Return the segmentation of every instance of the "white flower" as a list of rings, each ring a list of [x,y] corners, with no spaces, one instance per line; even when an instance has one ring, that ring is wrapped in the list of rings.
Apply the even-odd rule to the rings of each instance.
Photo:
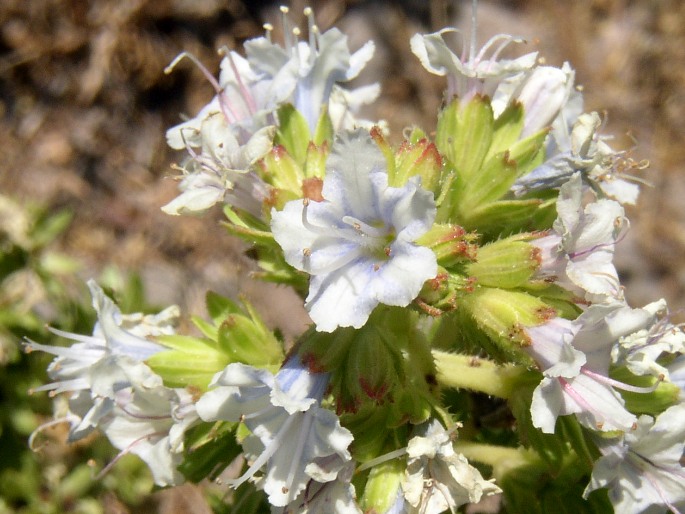
[[[69,391],[87,390],[91,388],[93,367],[98,362],[113,358],[126,357],[135,362],[145,360],[166,348],[147,339],[147,337],[174,333],[174,326],[179,315],[178,307],[172,306],[154,316],[137,314],[122,315],[120,310],[92,279],[88,283],[93,301],[93,306],[98,316],[92,337],[50,329],[55,334],[77,342],[69,347],[51,346],[39,344],[31,341],[25,344],[26,351],[43,351],[57,356],[48,368],[48,373],[56,382],[36,388],[32,391],[49,391],[53,394]]]
[[[221,73],[218,81],[189,54],[182,53],[166,70],[171,70],[182,57],[193,59],[213,85],[217,93],[213,100],[199,112],[195,118],[171,128],[167,133],[168,144],[175,149],[200,146],[199,134],[203,122],[214,114],[221,113],[237,139],[243,144],[260,129],[277,123],[273,114],[282,104],[291,103],[302,113],[313,132],[323,108],[328,107],[338,115],[333,124],[340,129],[353,127],[355,121],[350,117],[361,104],[375,100],[379,90],[377,85],[368,86],[352,98],[337,84],[355,79],[374,54],[374,42],[368,42],[356,52],[350,52],[345,35],[335,28],[321,34],[314,21],[313,11],[309,8],[304,10],[309,22],[309,42],[299,41],[300,29],[292,27],[287,17],[288,9],[282,6],[285,47],[272,43],[270,33],[271,27],[267,25],[267,36],[249,40],[244,43],[247,59],[232,51],[224,51],[225,56],[221,64]],[[338,90],[343,93],[333,95]]]
[[[517,180],[512,187],[514,194],[518,196],[534,191],[559,187],[575,173],[580,172],[584,181],[595,190],[623,204],[635,204],[639,193],[639,186],[623,178],[622,168],[632,166],[624,166],[621,154],[614,152],[598,133],[602,121],[597,113],[576,114],[577,107],[573,106],[564,113],[565,120],[557,119],[546,152],[547,158],[545,162],[526,175]],[[567,127],[568,120],[573,121],[572,130]]]
[[[531,70],[536,64],[537,52],[530,53],[513,60],[497,60],[501,51],[512,42],[523,42],[521,40],[505,34],[496,35],[488,41],[476,55],[474,41],[467,57],[465,48],[461,57],[454,53],[445,42],[443,35],[451,33],[461,34],[459,30],[452,28],[446,28],[437,32],[425,35],[416,34],[410,39],[411,50],[419,59],[421,63],[428,71],[437,75],[448,77],[447,99],[457,96],[462,102],[466,102],[476,94],[486,95],[492,98],[498,86],[508,78]],[[491,56],[487,56],[487,52],[497,45]]]
[[[335,413],[321,407],[320,403],[328,383],[328,374],[314,373],[307,370],[296,357],[287,361],[275,377],[269,372],[238,363],[231,364],[215,376],[208,390],[196,404],[198,414],[205,421],[243,421],[253,434],[243,442],[246,452],[255,457],[248,471],[231,485],[236,487],[248,480],[260,469],[266,466],[263,484],[272,506],[283,507],[294,502],[311,481],[322,483],[333,482],[351,457],[347,449],[352,440],[352,434],[341,426]]]
[[[408,462],[402,486],[406,500],[413,508],[409,509],[409,513],[439,514],[448,509],[452,512],[462,504],[479,502],[481,497],[502,492],[494,483],[483,479],[479,471],[470,465],[464,456],[455,452],[450,435],[438,421],[434,420],[425,427],[425,435],[413,437],[409,442],[407,448]]]
[[[681,404],[669,408],[654,419],[649,416],[641,416],[638,421],[636,430],[625,434],[617,441],[600,441],[599,446],[603,456],[595,464],[590,482],[584,493],[585,498],[592,491],[599,488],[607,488],[616,513],[627,514],[637,514],[645,512],[664,512],[668,509],[677,514],[685,505],[685,471],[681,465],[681,461],[685,448],[685,405]]]
[[[385,159],[366,131],[362,131],[336,142],[328,161],[322,192],[324,200],[320,202],[302,201],[289,201],[281,212],[272,211],[272,231],[276,240],[284,250],[286,261],[294,267],[312,275],[306,306],[319,331],[332,332],[337,326],[361,328],[367,320],[372,310],[380,303],[397,306],[406,306],[416,297],[425,281],[437,274],[436,257],[430,249],[416,245],[414,241],[431,228],[436,212],[432,193],[421,189],[418,177],[413,177],[402,187],[389,187]]]
[[[614,247],[621,235],[625,226],[624,210],[617,202],[606,199],[596,201],[582,207],[582,186],[580,174],[576,173],[561,188],[557,202],[557,210],[558,216],[553,225],[554,233],[532,242],[541,249],[542,265],[538,272],[541,278],[554,278],[561,285],[572,291],[579,289],[588,301],[599,302],[620,298],[621,292],[618,275],[613,263]]]
[[[293,502],[283,508],[272,508],[272,514],[362,514],[362,510],[357,503],[355,489],[351,482],[355,467],[354,462],[348,462],[337,474],[337,478],[331,482],[322,483],[311,480],[304,492]]]
[[[132,453],[140,457],[150,468],[155,484],[162,486],[176,485],[183,482],[183,477],[176,469],[182,460],[183,444],[183,435],[186,429],[198,419],[189,393],[182,389],[171,389],[163,386],[162,379],[141,362],[136,366],[121,367],[121,371],[125,374],[125,381],[115,376],[104,374],[100,380],[106,382],[105,390],[113,389],[115,392],[112,398],[104,398],[112,401],[112,409],[97,421],[97,428],[103,431],[114,447],[122,451],[118,457],[102,471],[107,471],[123,454]],[[98,398],[94,389],[93,398]]]
[[[249,63],[259,79],[260,93],[274,100],[272,108],[277,108],[279,104],[290,102],[303,114],[311,130],[315,129],[322,107],[328,105],[332,92],[339,82],[346,82],[357,77],[360,72],[372,57],[375,49],[373,42],[368,42],[354,54],[350,52],[347,42],[347,37],[335,27],[321,34],[315,23],[313,12],[310,8],[304,9],[309,22],[309,42],[298,40],[299,28],[291,29],[287,16],[288,8],[281,8],[284,14],[284,26],[285,48],[273,43],[269,37],[249,40],[244,44]],[[365,89],[364,100],[373,101],[379,92],[377,86],[371,86],[374,92]]]
[[[191,158],[184,168],[184,175],[179,188],[183,193],[163,207],[163,211],[170,215],[189,214],[201,214],[217,203],[224,201],[235,207],[245,210],[258,217],[261,215],[261,205],[267,194],[267,187],[251,169],[253,164],[271,150],[276,127],[270,126],[264,127],[251,136],[246,143],[241,144],[227,125],[223,115],[214,113],[201,122],[200,137],[201,153],[197,154],[189,145],[188,148]]]
[[[613,348],[612,355],[613,362],[619,365],[625,364],[634,375],[643,375],[648,374],[668,380],[669,376],[669,369],[656,361],[663,354],[677,354],[685,351],[685,335],[682,330],[669,322],[667,314],[668,310],[665,300],[661,299],[646,306],[641,310],[645,312],[647,320],[643,328],[633,333],[620,338],[617,345]]]
[[[531,345],[523,349],[538,363],[544,377],[534,392],[531,407],[533,424],[544,432],[553,434],[557,416],[575,414],[581,423],[592,429],[607,431],[615,430],[630,431],[635,427],[636,417],[625,408],[623,400],[614,388],[636,392],[649,392],[649,389],[634,387],[614,380],[608,377],[612,350],[619,339],[642,329],[650,320],[650,314],[642,309],[632,309],[619,302],[607,305],[592,305],[574,321],[555,318],[544,324],[526,329],[531,341]]]
[[[522,73],[500,84],[494,94],[492,101],[494,116],[498,117],[505,108],[514,102],[520,103],[524,110],[524,120],[523,129],[520,137],[524,138],[552,125],[564,110],[572,94],[575,73],[567,62],[562,67],[540,66],[534,68],[528,73]]]

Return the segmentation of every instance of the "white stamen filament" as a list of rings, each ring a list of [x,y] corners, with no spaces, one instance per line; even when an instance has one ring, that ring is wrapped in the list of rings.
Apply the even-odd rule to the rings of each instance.
[[[160,431],[147,434],[133,441],[129,446],[124,449],[111,461],[101,470],[96,477],[96,480],[100,480],[123,456],[131,452],[134,447],[141,442],[151,439],[157,436],[164,436],[169,435],[165,432]]]
[[[636,393],[644,393],[642,394],[650,393],[656,390],[661,382],[661,380],[657,380],[652,386],[644,387],[633,386],[610,378],[600,374],[596,373],[582,367],[580,372],[596,381],[623,390]]]
[[[266,464],[268,460],[272,457],[282,444],[281,437],[288,429],[297,415],[297,414],[288,417],[276,434],[273,439],[243,475],[237,479],[227,480],[227,483],[234,488],[238,487],[248,480],[260,469]]]
[[[354,217],[348,215],[343,217],[342,220],[345,223],[353,227],[359,233],[364,236],[375,238],[383,238],[387,235],[387,231],[385,230],[374,227]]]
[[[470,43],[469,58],[469,62],[473,62],[476,54],[477,36],[477,10],[478,0],[472,0],[471,32]]]
[[[241,96],[245,102],[251,114],[256,114],[257,110],[256,103],[251,93],[245,85],[235,62],[232,52],[228,50],[228,48],[224,46],[219,50],[219,54],[224,56],[228,59],[235,78],[240,90]]]
[[[282,21],[283,31],[284,37],[285,49],[288,54],[291,54],[292,52],[293,43],[290,37],[292,31],[289,19],[287,15],[289,12],[289,8],[285,6],[281,6],[280,10],[282,14]]]

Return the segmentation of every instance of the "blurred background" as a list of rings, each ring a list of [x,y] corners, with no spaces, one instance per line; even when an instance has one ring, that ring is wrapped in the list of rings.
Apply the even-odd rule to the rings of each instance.
[[[26,396],[26,389],[46,380],[43,371],[50,358],[23,357],[17,346],[23,334],[47,342],[44,323],[87,334],[92,328],[92,315],[82,281],[95,276],[113,292],[126,311],[178,303],[184,313],[203,314],[203,295],[209,288],[232,297],[244,292],[270,323],[291,339],[304,328],[308,318],[287,290],[254,283],[248,278],[253,266],[242,245],[228,238],[221,226],[219,209],[200,219],[169,217],[158,209],[177,195],[172,165],[184,157],[165,146],[165,130],[208,103],[214,92],[199,70],[186,61],[167,76],[162,70],[181,50],[192,52],[213,74],[219,71],[218,47],[239,48],[245,39],[263,34],[262,23],[269,21],[279,30],[279,2],[224,0],[3,0],[0,5],[0,326],[0,512],[212,512],[193,486],[149,495],[150,479],[135,461],[124,460],[102,481],[94,482],[85,460],[108,461],[109,448],[63,447],[64,430],[51,431],[47,449],[34,455],[26,449],[26,436],[52,413],[47,395]],[[648,159],[652,165],[638,175],[646,183],[637,206],[627,208],[633,229],[617,248],[617,262],[631,305],[638,306],[665,296],[677,322],[685,320],[685,2],[680,0],[504,0],[479,3],[479,45],[499,31],[525,37],[529,43],[517,52],[539,51],[550,65],[570,61],[584,90],[587,110],[598,110],[606,121],[604,133],[616,136],[610,144],[638,162]],[[336,25],[348,35],[353,50],[373,38],[377,54],[357,84],[379,81],[383,96],[364,117],[387,120],[395,143],[401,139],[402,129],[412,123],[433,131],[445,82],[425,72],[408,48],[411,35],[451,25],[468,30],[471,3],[447,0],[361,1],[326,0],[290,3],[292,20],[303,22],[302,9],[310,4],[322,29]]]

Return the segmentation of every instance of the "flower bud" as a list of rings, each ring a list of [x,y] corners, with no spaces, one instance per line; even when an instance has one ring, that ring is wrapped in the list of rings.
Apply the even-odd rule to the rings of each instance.
[[[540,265],[540,252],[537,247],[524,240],[527,235],[523,234],[500,240],[480,247],[477,260],[468,264],[466,268],[468,274],[476,279],[478,284],[484,286],[508,289],[515,288],[523,285],[530,280]]]

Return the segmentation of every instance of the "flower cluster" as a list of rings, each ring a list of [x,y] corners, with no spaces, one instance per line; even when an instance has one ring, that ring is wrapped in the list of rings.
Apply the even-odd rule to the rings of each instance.
[[[51,423],[69,422],[72,442],[99,428],[122,453],[136,453],[146,462],[159,486],[211,478],[237,489],[226,500],[226,512],[237,512],[260,491],[274,513],[440,513],[491,497],[508,512],[546,512],[560,497],[576,512],[680,512],[685,504],[685,472],[681,464],[685,443],[685,333],[673,322],[664,299],[639,308],[629,306],[613,259],[629,226],[623,205],[637,202],[639,187],[623,174],[622,154],[608,147],[597,113],[584,113],[573,68],[541,65],[536,51],[509,60],[499,57],[505,46],[524,41],[508,35],[495,36],[477,51],[474,20],[469,48],[457,53],[447,41],[458,29],[414,35],[408,45],[428,72],[448,78],[444,101],[433,132],[413,127],[397,147],[382,125],[355,117],[380,92],[377,85],[345,89],[373,57],[373,42],[353,51],[339,29],[321,32],[309,7],[306,39],[283,7],[283,45],[273,42],[269,24],[265,36],[245,42],[245,54],[224,50],[218,80],[190,55],[183,53],[168,68],[187,56],[202,68],[217,95],[197,115],[166,132],[170,147],[185,151],[179,195],[162,209],[169,214],[201,214],[220,203],[228,232],[248,243],[259,270],[254,277],[292,287],[311,317],[312,326],[292,342],[264,325],[254,307],[207,293],[209,320],[193,317],[199,336],[174,333],[175,309],[154,316],[124,315],[96,284],[90,284],[99,321],[91,337],[52,331],[75,342],[69,349],[29,342],[26,348],[56,355],[48,371],[54,382],[35,390],[68,394],[69,413]]]

